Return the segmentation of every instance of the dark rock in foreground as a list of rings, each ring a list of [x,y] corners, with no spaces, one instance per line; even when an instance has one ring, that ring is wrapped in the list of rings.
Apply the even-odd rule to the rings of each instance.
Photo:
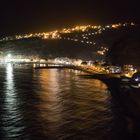
[[[109,52],[109,54],[108,54],[113,65],[121,65],[130,64],[135,66],[138,67],[140,66],[140,30],[138,26],[135,30],[133,30],[127,34],[125,36],[121,38],[113,44]]]

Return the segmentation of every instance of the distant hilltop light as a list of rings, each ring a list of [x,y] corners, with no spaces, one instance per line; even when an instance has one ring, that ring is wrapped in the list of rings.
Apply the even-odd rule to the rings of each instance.
[[[133,26],[137,25],[136,24],[132,22],[128,23],[124,23],[112,24],[104,26],[100,25],[97,26],[93,25],[76,26],[71,28],[64,28],[60,30],[57,30],[49,32],[37,33],[20,35],[10,36],[5,37],[1,39],[0,40],[1,42],[6,41],[16,40],[32,38],[38,37],[42,39],[53,39],[51,40],[58,39],[63,39],[61,35],[68,34],[76,32],[80,32],[84,34],[82,34],[83,40],[79,40],[76,38],[66,38],[64,39],[71,40],[82,42],[88,42],[88,44],[90,43],[89,42],[84,40],[88,39],[87,35],[88,36],[95,35],[93,36],[100,34],[107,29],[116,29],[122,27]],[[94,31],[88,34],[85,32],[88,32],[90,30]],[[91,43],[90,44],[94,44],[93,42]]]

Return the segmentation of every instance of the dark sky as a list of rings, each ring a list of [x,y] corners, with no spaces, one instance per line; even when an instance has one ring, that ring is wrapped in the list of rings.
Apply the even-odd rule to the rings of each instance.
[[[0,6],[0,35],[10,35],[18,33],[18,34],[22,33],[47,31],[58,28],[72,26],[78,24],[102,24],[129,21],[139,22],[139,14],[140,16],[139,5],[138,0],[83,0],[30,0],[23,0],[25,1],[19,0],[4,0],[4,2],[1,1]]]

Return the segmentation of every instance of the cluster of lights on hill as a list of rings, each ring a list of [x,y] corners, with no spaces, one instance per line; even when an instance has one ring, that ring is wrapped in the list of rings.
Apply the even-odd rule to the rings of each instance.
[[[50,32],[37,33],[31,34],[19,35],[11,36],[0,39],[0,42],[7,41],[16,40],[32,38],[36,38],[37,37],[45,40],[49,39],[50,40],[57,40],[55,39],[61,40],[59,39],[73,41],[78,42],[92,46],[96,45],[96,40],[95,42],[92,38],[97,36],[98,35],[104,33],[102,32],[108,29],[115,29],[123,27],[131,26],[135,26],[135,25],[132,21],[131,23],[127,23],[121,24],[122,23],[116,24],[112,24],[104,26],[98,25],[100,26],[85,25],[87,26],[78,26],[71,28],[65,28],[61,30],[57,30]],[[75,35],[71,35],[69,34],[74,34],[75,32]]]

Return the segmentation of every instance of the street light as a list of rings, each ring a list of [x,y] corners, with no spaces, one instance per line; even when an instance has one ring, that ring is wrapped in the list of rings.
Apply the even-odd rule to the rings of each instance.
[[[13,55],[9,54],[8,53],[7,58],[11,58],[11,56]]]
[[[10,62],[11,60],[12,55],[11,54],[7,54],[5,61],[6,62]]]

